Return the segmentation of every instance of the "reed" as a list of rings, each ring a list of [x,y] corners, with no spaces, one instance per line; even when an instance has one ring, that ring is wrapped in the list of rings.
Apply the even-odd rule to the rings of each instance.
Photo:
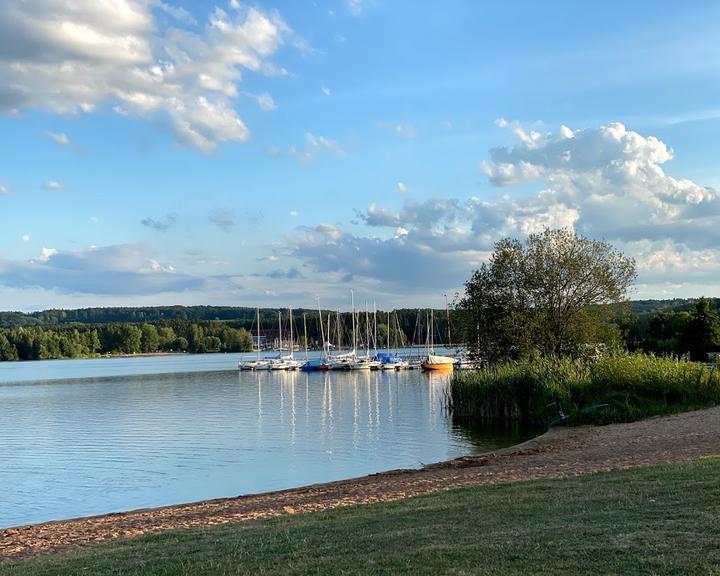
[[[617,353],[593,360],[564,357],[532,357],[487,367],[477,371],[454,374],[448,394],[448,406],[455,420],[461,422],[523,422],[536,425],[560,422],[568,424],[626,422],[651,416],[691,410],[720,404],[720,372],[713,367],[683,359],[628,353]]]

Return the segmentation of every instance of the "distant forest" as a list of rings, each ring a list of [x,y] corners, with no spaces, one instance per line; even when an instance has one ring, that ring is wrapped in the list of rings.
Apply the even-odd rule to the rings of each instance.
[[[165,352],[246,352],[254,349],[253,339],[258,333],[257,312],[255,308],[198,306],[172,306],[133,308],[93,308],[70,310],[50,310],[32,313],[0,312],[0,360],[22,360],[89,357],[110,354],[127,354]],[[373,313],[358,312],[356,332],[359,347],[405,346],[409,343],[425,343],[429,311],[406,310],[392,311],[388,327],[388,312],[378,311],[376,322]],[[352,314],[323,311],[323,326],[321,330],[318,310],[293,310],[293,341],[302,348],[322,348],[323,332],[327,342],[346,348],[351,342]],[[271,347],[289,339],[290,331],[287,309],[265,309],[260,310],[259,332],[262,342]],[[434,311],[433,336],[437,343],[447,343],[448,322],[444,311]],[[330,321],[330,334],[326,334]]]
[[[258,329],[256,308],[213,306],[168,306],[164,307],[56,309],[30,313],[0,311],[0,360],[19,360],[87,357],[109,354],[126,354],[164,352],[234,352],[251,351]],[[635,300],[619,310],[615,322],[619,338],[628,349],[655,353],[698,356],[700,349],[720,347],[719,299]],[[425,343],[428,336],[430,310],[402,309],[391,312],[389,326],[387,311],[378,311],[376,324],[371,313],[359,312],[357,334],[359,345],[383,348],[390,339],[390,346]],[[326,340],[345,348],[351,341],[352,314],[323,311],[323,326],[321,331],[317,310],[293,309],[294,342],[305,347],[304,324],[307,328],[307,346],[319,349],[330,317],[330,333],[324,335]],[[289,337],[288,310],[263,308],[260,312],[260,338],[270,346]],[[462,312],[452,310],[449,330],[445,310],[433,310],[433,339],[436,344],[448,343],[448,334],[455,343],[464,341]],[[279,314],[282,324],[278,325]]]

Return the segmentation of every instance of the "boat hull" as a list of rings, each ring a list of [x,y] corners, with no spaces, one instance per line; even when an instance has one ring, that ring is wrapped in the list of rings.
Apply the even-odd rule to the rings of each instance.
[[[428,363],[424,362],[420,365],[422,370],[427,371],[439,371],[450,372],[454,370],[454,363]]]

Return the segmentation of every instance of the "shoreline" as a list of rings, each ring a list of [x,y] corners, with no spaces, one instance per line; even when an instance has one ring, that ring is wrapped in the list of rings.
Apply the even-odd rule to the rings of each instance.
[[[24,558],[105,542],[173,530],[214,525],[331,509],[344,506],[393,501],[429,493],[474,485],[556,478],[720,455],[720,407],[654,418],[636,422],[598,427],[554,428],[542,435],[517,445],[492,452],[427,465],[419,469],[400,469],[354,478],[284,490],[145,509],[0,529],[0,561]]]

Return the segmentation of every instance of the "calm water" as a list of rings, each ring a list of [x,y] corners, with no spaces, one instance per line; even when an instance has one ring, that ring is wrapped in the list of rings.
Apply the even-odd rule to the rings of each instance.
[[[8,363],[0,364],[0,487],[0,527],[278,489],[357,476],[388,469],[411,467],[512,444],[521,439],[515,435],[470,433],[451,426],[442,407],[446,378],[417,372],[239,373],[234,368],[240,356],[231,354]]]

